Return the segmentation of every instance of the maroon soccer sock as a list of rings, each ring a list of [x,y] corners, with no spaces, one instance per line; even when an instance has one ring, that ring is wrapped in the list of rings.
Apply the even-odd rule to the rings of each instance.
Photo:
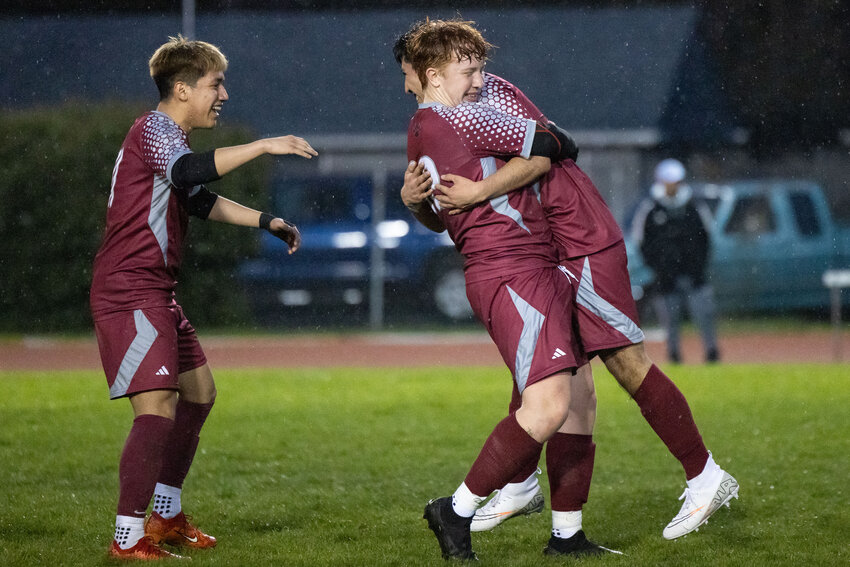
[[[496,489],[500,489],[528,465],[529,460],[536,464],[543,446],[532,438],[518,423],[513,413],[498,424],[488,438],[465,480],[465,484],[474,495],[487,496]]]
[[[537,472],[540,456],[542,449],[542,444],[541,446],[541,451],[537,452],[536,456],[528,461],[528,463],[508,482],[517,484],[525,482],[533,474]]]
[[[145,414],[136,417],[125,444],[119,464],[119,479],[120,487],[117,514],[123,516],[144,517],[152,496],[161,467],[163,452],[174,423],[172,420],[161,416]]]
[[[653,365],[639,388],[633,397],[645,419],[674,456],[679,460],[685,471],[688,480],[700,474],[704,468],[709,456],[685,397],[675,385],[657,366]]]
[[[517,484],[525,482],[529,477],[537,471],[540,453],[538,453],[537,458],[529,460],[528,463],[508,482]],[[522,404],[522,399],[519,393],[515,382],[514,382],[511,402],[509,406],[509,414],[512,414],[518,410]]]
[[[551,507],[553,511],[580,511],[588,498],[593,470],[595,455],[595,446],[590,435],[557,433],[548,440],[546,448],[546,460],[551,496]]]
[[[189,402],[179,399],[177,403],[174,425],[163,453],[162,467],[158,479],[159,483],[177,488],[181,488],[194,458],[199,441],[199,434],[205,421],[213,406],[213,402],[202,404]]]

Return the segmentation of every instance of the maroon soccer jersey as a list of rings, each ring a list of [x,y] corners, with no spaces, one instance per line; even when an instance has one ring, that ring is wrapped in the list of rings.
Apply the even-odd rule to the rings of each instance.
[[[188,224],[185,203],[187,192],[175,187],[171,180],[171,168],[177,159],[190,151],[187,134],[166,114],[154,110],[138,118],[127,134],[114,166],[107,211],[105,235],[95,259],[90,297],[92,313],[95,319],[112,312],[171,305],[174,300],[174,290],[182,254],[182,245]]]
[[[567,259],[587,255],[604,249],[622,240],[623,236],[620,228],[598,190],[584,172],[571,160],[564,160],[553,165],[549,172],[541,181],[541,200],[555,238]],[[478,101],[510,115],[546,122],[546,117],[518,88],[500,77],[486,73],[483,87]]]
[[[534,121],[503,114],[488,106],[479,104],[463,104],[456,107],[447,107],[437,103],[422,104],[411,120],[408,133],[408,159],[428,163],[435,183],[441,174],[452,173],[478,181],[495,172],[505,162],[493,156],[529,156],[536,125]],[[557,256],[549,229],[535,192],[528,187],[488,201],[460,214],[449,215],[434,201],[435,208],[460,253],[464,256],[467,282],[496,277],[501,275],[552,266]]]

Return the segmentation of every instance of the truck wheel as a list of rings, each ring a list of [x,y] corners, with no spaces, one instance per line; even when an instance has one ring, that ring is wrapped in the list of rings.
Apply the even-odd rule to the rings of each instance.
[[[461,258],[445,257],[436,264],[431,272],[430,283],[430,296],[433,304],[441,316],[452,321],[467,321],[473,317],[473,312],[466,295],[464,275]]]

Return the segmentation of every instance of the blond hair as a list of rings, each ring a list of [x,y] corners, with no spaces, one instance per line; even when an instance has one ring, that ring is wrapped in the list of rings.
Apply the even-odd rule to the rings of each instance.
[[[169,98],[175,83],[181,81],[192,86],[196,84],[197,80],[210,72],[226,71],[228,64],[227,59],[217,47],[204,41],[188,40],[181,35],[175,37],[169,37],[169,41],[158,48],[150,59],[149,64],[150,74],[158,89],[162,101]]]

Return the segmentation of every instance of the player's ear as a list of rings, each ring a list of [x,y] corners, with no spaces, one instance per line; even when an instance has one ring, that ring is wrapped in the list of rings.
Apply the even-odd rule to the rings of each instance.
[[[184,102],[188,99],[189,93],[189,89],[187,84],[183,81],[175,81],[174,85],[172,89],[172,96],[177,100]]]
[[[426,78],[431,86],[436,88],[440,86],[441,82],[440,80],[441,76],[440,72],[437,68],[429,67],[426,71]]]

